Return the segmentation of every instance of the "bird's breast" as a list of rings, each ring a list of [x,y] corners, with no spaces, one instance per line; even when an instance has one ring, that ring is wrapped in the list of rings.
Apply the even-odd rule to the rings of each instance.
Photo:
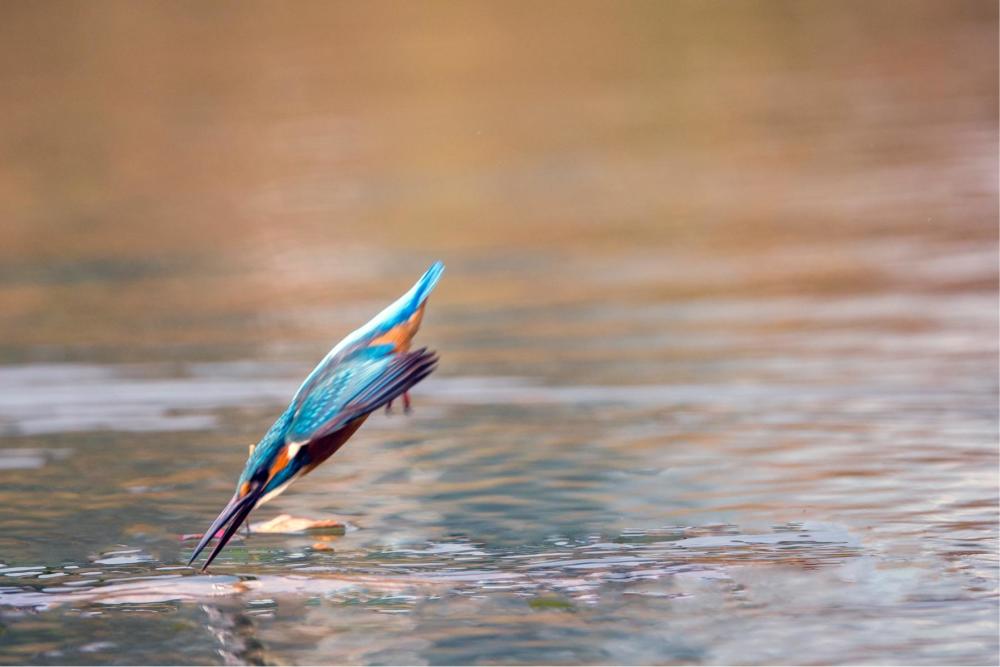
[[[349,422],[339,429],[306,445],[308,457],[308,461],[301,474],[306,474],[335,453],[357,430],[370,415],[366,414]]]

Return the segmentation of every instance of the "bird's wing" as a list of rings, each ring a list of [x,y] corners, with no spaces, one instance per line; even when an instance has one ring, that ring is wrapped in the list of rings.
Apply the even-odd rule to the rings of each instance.
[[[285,443],[304,443],[325,436],[340,428],[348,422],[375,410],[406,391],[433,371],[437,362],[436,354],[425,349],[394,355],[390,344],[359,350],[337,365],[323,369],[297,407],[285,437]]]

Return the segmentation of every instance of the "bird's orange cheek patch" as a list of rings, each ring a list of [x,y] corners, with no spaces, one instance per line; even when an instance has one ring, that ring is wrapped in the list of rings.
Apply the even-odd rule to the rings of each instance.
[[[290,460],[289,455],[289,448],[287,447],[282,448],[269,470],[269,478],[273,478],[276,474],[286,466]]]
[[[239,497],[245,497],[249,493],[250,487],[249,482],[244,482],[240,485],[239,492]]]

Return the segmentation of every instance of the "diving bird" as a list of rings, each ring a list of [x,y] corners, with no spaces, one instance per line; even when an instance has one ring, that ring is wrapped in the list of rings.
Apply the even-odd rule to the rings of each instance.
[[[283,492],[291,483],[309,472],[337,451],[354,433],[371,413],[402,395],[405,407],[409,408],[409,390],[433,371],[437,363],[437,354],[424,348],[410,351],[410,344],[422,321],[427,299],[444,271],[444,264],[436,261],[409,291],[363,326],[337,344],[306,378],[285,410],[250,453],[232,498],[200,540],[189,561],[190,566],[215,535],[224,529],[202,569],[207,568],[255,508]]]

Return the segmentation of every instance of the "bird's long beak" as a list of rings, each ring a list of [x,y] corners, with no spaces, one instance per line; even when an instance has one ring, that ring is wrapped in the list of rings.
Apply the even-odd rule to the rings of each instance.
[[[214,521],[209,529],[205,533],[196,547],[188,563],[189,567],[215,535],[223,526],[227,526],[210,555],[200,570],[204,572],[218,554],[231,538],[236,531],[256,505],[260,495],[259,491],[252,491],[243,497],[234,496]]]

